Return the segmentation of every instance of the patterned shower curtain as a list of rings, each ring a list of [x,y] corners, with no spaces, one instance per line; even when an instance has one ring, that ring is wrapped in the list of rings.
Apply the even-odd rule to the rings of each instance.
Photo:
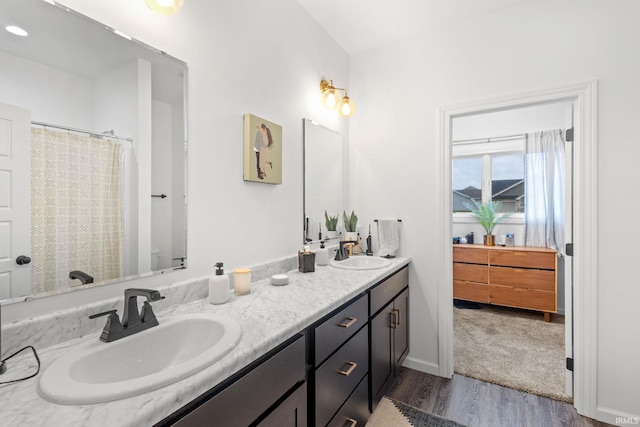
[[[117,141],[63,131],[33,127],[32,132],[32,205],[31,210],[32,234],[32,294],[58,291],[77,284],[69,278],[70,271],[81,270],[94,278],[94,283],[104,282],[121,277],[122,265],[122,221],[120,187],[120,166],[119,145]]]

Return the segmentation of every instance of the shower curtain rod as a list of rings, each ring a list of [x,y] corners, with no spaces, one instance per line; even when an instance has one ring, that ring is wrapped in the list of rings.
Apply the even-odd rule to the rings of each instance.
[[[129,137],[123,137],[110,133],[103,133],[103,134],[96,132],[75,128],[71,128],[71,127],[52,124],[41,122],[35,121],[31,121],[32,125],[36,125],[45,127],[49,127],[59,129],[76,132],[88,134],[96,137],[103,138],[101,137],[114,138],[119,140],[123,140],[133,142],[133,139]],[[112,130],[105,132],[114,132]]]
[[[460,145],[478,143],[485,142],[483,143],[492,142],[496,142],[513,140],[522,139],[524,138],[526,134],[516,134],[510,135],[497,137],[483,138],[474,139],[458,140],[452,141],[452,144],[456,145]]]

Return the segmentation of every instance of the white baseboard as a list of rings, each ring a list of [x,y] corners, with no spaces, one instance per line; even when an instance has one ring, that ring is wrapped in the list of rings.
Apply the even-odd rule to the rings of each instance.
[[[617,411],[611,408],[597,407],[596,412],[596,419],[600,421],[615,425],[640,425],[640,415],[634,415]]]
[[[442,376],[440,373],[440,367],[436,364],[419,359],[416,359],[411,357],[407,357],[404,362],[402,366],[409,368],[422,372],[437,376]]]

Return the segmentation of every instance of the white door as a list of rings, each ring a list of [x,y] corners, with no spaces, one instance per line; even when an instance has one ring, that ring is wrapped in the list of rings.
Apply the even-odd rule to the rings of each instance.
[[[30,231],[30,199],[31,195],[30,174],[30,149],[31,145],[30,126],[30,111],[0,102],[0,300],[31,294],[31,265],[26,261],[30,255],[31,246]]]

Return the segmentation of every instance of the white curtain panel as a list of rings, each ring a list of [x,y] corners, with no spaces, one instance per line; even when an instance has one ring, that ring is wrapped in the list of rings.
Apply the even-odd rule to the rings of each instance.
[[[31,214],[32,226],[32,290],[34,294],[57,292],[78,284],[69,279],[69,271],[81,270],[94,278],[94,283],[109,281],[121,277],[122,263],[122,232],[120,186],[120,166],[119,145],[117,141],[63,131],[33,127],[32,132],[32,200]]]
[[[524,242],[525,246],[544,247],[555,249],[560,253],[564,253],[564,211],[565,207],[564,194],[565,165],[564,154],[565,144],[563,131],[558,129],[526,134],[525,163],[525,231]]]

